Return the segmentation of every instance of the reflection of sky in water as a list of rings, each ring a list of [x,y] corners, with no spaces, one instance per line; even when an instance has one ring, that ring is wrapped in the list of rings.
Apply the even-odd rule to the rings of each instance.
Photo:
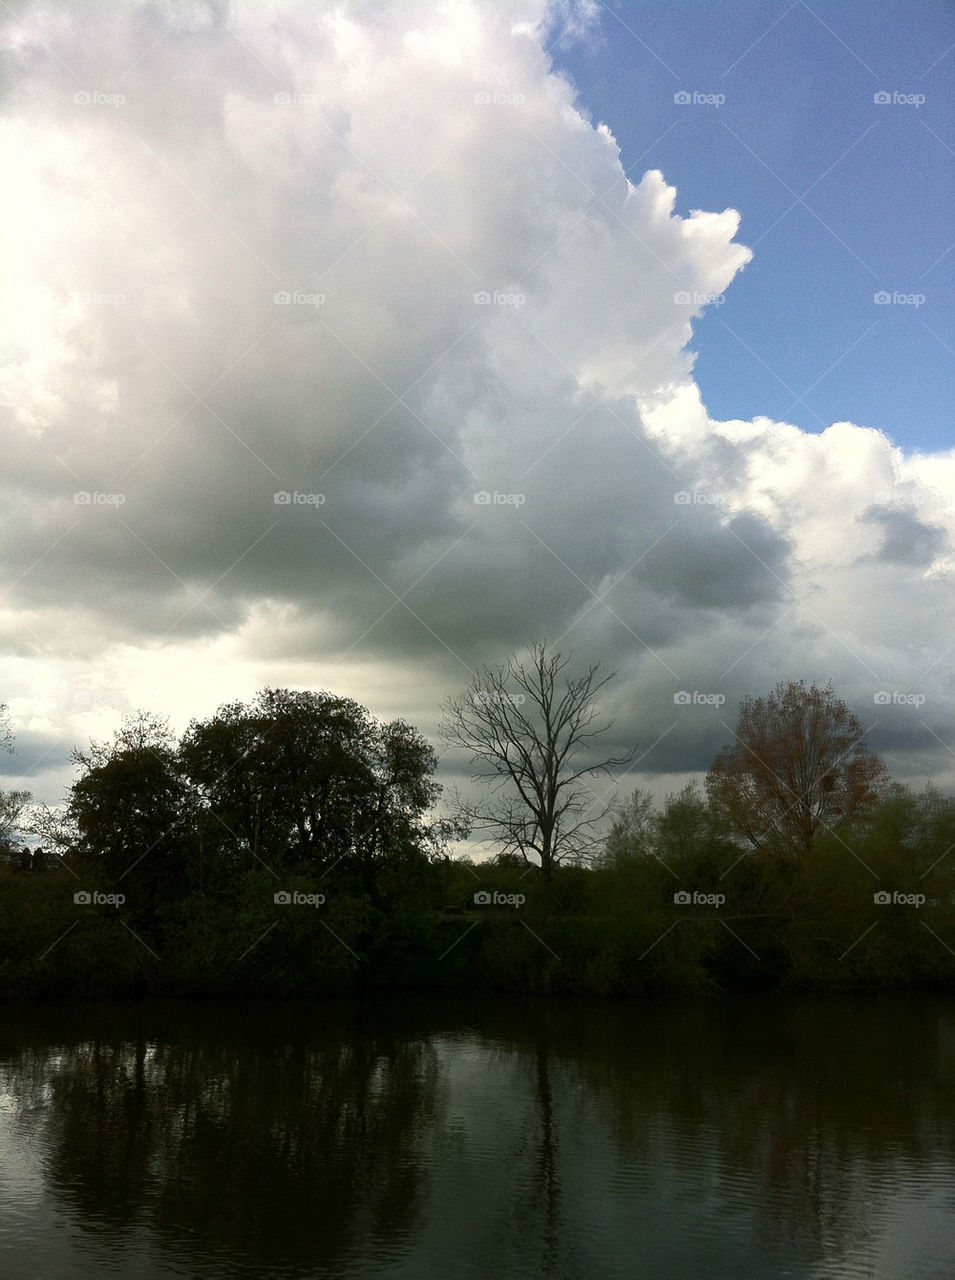
[[[417,1198],[397,1237],[340,1262],[346,1277],[558,1277],[647,1277],[761,1280],[767,1276],[822,1280],[944,1280],[955,1233],[955,1161],[915,1161],[901,1152],[907,1134],[885,1132],[885,1159],[874,1159],[849,1128],[805,1138],[812,1175],[802,1190],[822,1205],[794,1204],[801,1182],[773,1166],[775,1128],[746,1135],[730,1132],[751,1081],[724,1080],[714,1092],[714,1076],[688,1062],[677,1079],[666,1075],[666,1062],[643,1090],[622,1057],[605,1062],[592,1055],[537,1051],[531,1038],[520,1044],[471,1027],[427,1037],[421,1064],[431,1106],[408,1141],[407,1159],[423,1173]],[[69,1057],[58,1049],[45,1060],[33,1056],[14,1083],[8,1064],[0,1064],[0,1273],[18,1277],[115,1274],[224,1276],[261,1274],[262,1259],[242,1263],[221,1239],[196,1257],[190,1235],[153,1232],[147,1203],[132,1226],[119,1232],[104,1220],[83,1221],[48,1187],[51,1074],[69,1068]],[[930,1123],[937,1100],[913,1084],[909,1120],[928,1150],[939,1145]],[[369,1072],[368,1097],[388,1094],[389,1059],[382,1057]],[[668,1102],[699,1084],[705,1106],[668,1109]],[[222,1081],[210,1076],[195,1082],[200,1094],[219,1096]],[[134,1045],[118,1082],[132,1080]],[[151,1041],[144,1058],[147,1077],[158,1047]],[[306,1272],[277,1268],[269,1274],[300,1277]],[[321,1206],[310,1229],[321,1229]]]
[[[872,1195],[873,1206],[878,1213],[873,1217],[871,1238],[845,1252],[846,1276],[874,1276],[904,1280],[948,1280],[955,1272],[955,1182],[952,1165],[935,1162],[917,1166],[901,1159],[895,1175],[885,1177]],[[811,1280],[831,1280],[831,1264],[826,1263],[811,1272]]]

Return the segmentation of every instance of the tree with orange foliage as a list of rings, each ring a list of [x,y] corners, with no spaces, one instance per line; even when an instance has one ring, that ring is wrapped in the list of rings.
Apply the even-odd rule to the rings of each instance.
[[[779,683],[767,699],[743,700],[734,742],[717,756],[706,778],[706,789],[713,812],[727,832],[756,848],[795,857],[808,850],[819,831],[835,831],[874,810],[889,779],[884,765],[866,750],[861,725],[842,700],[835,698],[831,682],[823,689],[794,681]]]

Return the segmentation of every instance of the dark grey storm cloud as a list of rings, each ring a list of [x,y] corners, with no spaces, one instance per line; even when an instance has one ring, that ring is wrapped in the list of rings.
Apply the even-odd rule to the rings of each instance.
[[[883,536],[882,543],[877,553],[877,559],[884,562],[919,567],[929,567],[945,552],[950,550],[945,530],[938,526],[923,522],[913,510],[904,508],[890,508],[874,506],[860,517],[864,522],[881,527]]]

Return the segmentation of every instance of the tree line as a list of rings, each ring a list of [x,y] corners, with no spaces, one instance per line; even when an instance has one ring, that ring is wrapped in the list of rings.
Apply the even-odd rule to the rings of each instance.
[[[601,794],[634,754],[600,750],[613,725],[600,716],[601,694],[610,679],[593,666],[574,676],[568,658],[542,644],[498,668],[478,671],[464,692],[445,701],[442,737],[475,771],[469,797],[453,792],[438,817],[437,752],[403,720],[381,723],[355,701],[327,693],[266,688],[249,704],[231,702],[175,739],[166,721],[145,711],[128,718],[111,742],[73,753],[78,775],[62,810],[33,806],[25,791],[0,793],[0,843],[27,831],[56,855],[52,875],[24,876],[0,858],[0,997],[71,993],[316,994],[387,984],[624,994],[650,989],[693,990],[751,984],[846,986],[950,982],[955,973],[955,802],[929,788],[919,795],[891,780],[883,764],[867,751],[860,723],[831,688],[791,681],[741,705],[733,741],[715,757],[702,788],[692,782],[659,807],[639,788],[615,810]],[[471,834],[492,842],[495,856],[481,862],[450,850]]]

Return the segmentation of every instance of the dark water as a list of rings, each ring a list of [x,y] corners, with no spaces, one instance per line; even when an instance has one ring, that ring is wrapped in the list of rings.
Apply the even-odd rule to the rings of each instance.
[[[400,998],[367,1004],[75,1006],[3,1013],[0,1034],[0,1275],[15,1277],[442,1277],[659,1277],[708,1280],[785,1277],[951,1280],[955,1275],[955,1009],[942,995],[730,1001],[710,1005]]]

